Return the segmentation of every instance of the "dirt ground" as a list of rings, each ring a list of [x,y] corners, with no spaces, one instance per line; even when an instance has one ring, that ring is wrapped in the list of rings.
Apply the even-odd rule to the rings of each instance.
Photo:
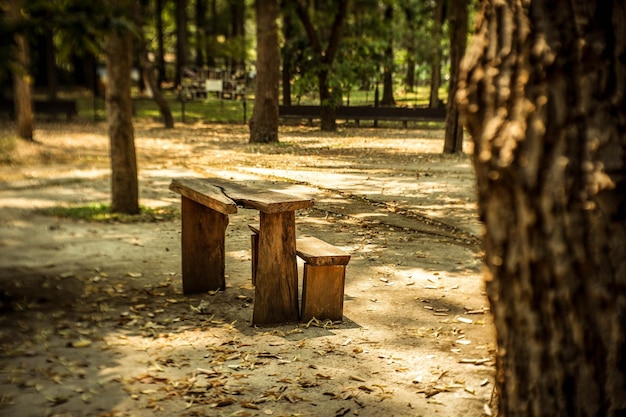
[[[442,130],[342,127],[337,134],[322,134],[316,127],[282,126],[279,145],[248,145],[246,126],[196,124],[165,130],[156,124],[142,122],[135,125],[142,205],[153,207],[179,207],[179,196],[167,190],[172,178],[217,176],[315,199],[314,208],[296,212],[297,232],[319,237],[353,254],[347,270],[343,323],[311,322],[259,328],[250,325],[255,292],[250,280],[250,235],[247,224],[259,217],[257,211],[242,209],[230,218],[226,241],[227,290],[213,294],[182,295],[179,219],[136,223],[96,223],[38,215],[36,208],[109,201],[108,140],[104,123],[39,123],[34,145],[18,142],[13,158],[0,161],[0,416],[374,416],[491,416],[494,367],[494,332],[483,287],[480,241],[481,227],[477,219],[473,173],[468,155],[442,156]],[[12,127],[4,123],[0,140],[6,140]]]

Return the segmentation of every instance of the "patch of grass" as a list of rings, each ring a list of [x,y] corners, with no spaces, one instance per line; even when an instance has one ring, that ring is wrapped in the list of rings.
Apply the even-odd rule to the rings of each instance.
[[[140,206],[140,213],[136,215],[132,215],[110,212],[110,204],[104,203],[94,203],[90,204],[77,206],[56,206],[37,210],[37,212],[44,215],[91,222],[116,223],[138,223],[168,221],[180,217],[180,210],[171,207],[155,208]]]

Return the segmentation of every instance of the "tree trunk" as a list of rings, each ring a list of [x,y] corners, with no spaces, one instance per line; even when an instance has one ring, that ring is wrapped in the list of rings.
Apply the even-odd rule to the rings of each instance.
[[[106,64],[108,79],[106,94],[106,105],[110,143],[112,176],[111,181],[112,198],[111,211],[120,213],[135,214],[139,213],[137,167],[134,140],[134,134],[132,120],[131,86],[132,52],[132,40],[131,31],[120,29],[111,32],[106,43]],[[128,10],[130,6],[129,1],[119,0],[118,4],[122,10]]]
[[[231,68],[234,72],[244,69],[245,53],[245,4],[244,0],[230,0],[231,14],[231,35],[237,46],[234,56],[231,56],[230,62]],[[262,2],[264,0],[258,0]]]
[[[250,121],[250,143],[263,143],[278,142],[278,105],[280,70],[279,71],[280,60],[277,22],[279,11],[277,0],[256,1],[257,37],[257,70],[255,96],[255,102],[252,117]]]
[[[316,69],[319,87],[321,112],[321,131],[336,131],[336,117],[335,108],[339,103],[336,102],[337,95],[331,93],[328,81],[330,71],[337,52],[339,48],[343,27],[347,13],[348,0],[339,0],[336,13],[330,30],[330,34],[326,49],[324,50],[321,43],[318,32],[314,28],[307,10],[300,1],[296,1],[296,12],[306,31],[307,37],[316,56],[318,68]]]
[[[195,47],[196,53],[196,66],[201,69],[204,66],[205,62],[204,56],[206,51],[206,0],[196,0],[195,14],[196,30],[196,43]]]
[[[44,28],[44,33],[43,38],[45,54],[44,53],[45,65],[45,76],[48,98],[52,100],[56,99],[59,87],[59,84],[55,56],[55,49],[53,41],[53,31],[49,28]]]
[[[29,65],[30,61],[28,43],[23,34],[17,33],[14,38],[15,43],[13,56],[14,60],[13,79],[13,86],[15,110],[17,125],[17,133],[19,137],[29,140],[33,140],[34,122],[34,118],[32,104],[32,77],[29,72]],[[20,8],[22,3],[18,0],[11,0],[9,8],[9,14],[11,21],[18,22],[21,18]]]
[[[282,94],[283,100],[282,98],[283,105],[288,106],[292,106],[291,95],[291,80],[292,76],[291,69],[291,63],[286,59],[284,54],[283,56],[284,58],[282,68]]]
[[[407,59],[407,68],[405,82],[406,88],[408,92],[415,92],[416,82],[415,76],[416,68],[416,62],[413,57],[415,54],[415,49],[411,47],[407,49],[407,53],[409,56]]]
[[[407,58],[407,68],[405,78],[405,85],[408,92],[412,92],[415,91],[416,84],[415,82],[416,62],[415,58],[417,54],[416,35],[418,25],[414,10],[411,4],[402,2],[401,5],[403,11],[408,25],[407,42],[406,48]]]
[[[151,91],[152,97],[157,105],[163,118],[165,128],[170,129],[174,128],[174,120],[168,103],[160,90],[155,73],[154,65],[150,62],[147,43],[142,33],[141,37],[138,41],[139,47],[139,55],[142,71],[142,78]]]
[[[460,64],[466,48],[466,42],[468,27],[468,13],[466,0],[450,0],[449,24],[450,36],[450,76],[448,97],[446,107],[445,135],[444,144],[444,153],[459,153],[463,151],[463,127],[460,120],[460,116],[457,103],[455,99],[458,87]]]
[[[625,3],[620,0],[595,0],[583,2],[531,2],[486,0],[477,22],[477,33],[463,62],[458,99],[466,118],[466,125],[474,141],[480,215],[486,226],[485,257],[488,268],[487,289],[497,331],[497,382],[500,416],[626,416],[626,70]]]
[[[295,52],[292,44],[296,35],[293,18],[295,17],[290,9],[286,8],[282,9],[282,23],[284,43],[281,51],[282,65],[282,103],[286,106],[291,106],[291,89],[292,67],[293,55]]]
[[[393,70],[394,64],[393,41],[394,34],[392,29],[393,19],[393,6],[388,4],[385,8],[384,18],[384,22],[388,32],[387,41],[387,46],[385,49],[384,60],[383,83],[383,95],[381,103],[382,106],[395,106],[395,100],[393,94]]]
[[[175,87],[178,87],[182,85],[183,73],[188,64],[189,54],[187,26],[187,15],[186,10],[187,4],[187,0],[176,0],[176,62],[175,83]]]
[[[166,0],[156,0],[155,10],[156,20],[155,24],[156,28],[157,44],[158,51],[157,58],[157,69],[158,73],[157,78],[157,82],[160,89],[163,84],[167,79],[165,63],[165,50],[164,35],[163,20],[162,16],[163,12],[163,2]]]
[[[443,20],[443,4],[444,0],[436,0],[433,19],[433,31],[432,36],[434,44],[433,46],[431,58],[431,80],[429,104],[429,108],[437,108],[440,106],[439,93],[439,89],[441,85],[441,49],[440,45],[441,31]]]
[[[209,17],[210,24],[206,34],[206,49],[207,65],[210,67],[215,66],[215,56],[214,45],[218,32],[218,26],[217,5],[216,0],[210,0],[210,19]]]
[[[333,98],[328,85],[328,71],[318,71],[318,77],[319,91],[321,106],[321,130],[331,132],[337,130],[336,119],[336,106],[333,102]]]

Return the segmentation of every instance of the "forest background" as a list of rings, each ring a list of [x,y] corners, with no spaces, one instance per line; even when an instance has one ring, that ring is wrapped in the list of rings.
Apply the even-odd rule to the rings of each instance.
[[[197,83],[200,78],[222,79],[225,93],[237,93],[238,103],[228,102],[215,106],[209,96],[203,103],[209,108],[194,106],[186,108],[186,118],[243,120],[241,98],[247,99],[250,112],[254,101],[256,50],[254,2],[241,0],[224,1],[214,0],[143,1],[124,7],[122,12],[110,2],[10,0],[4,6],[6,16],[1,29],[8,40],[16,30],[24,35],[28,62],[21,70],[35,88],[34,95],[43,99],[70,98],[78,101],[81,114],[104,115],[104,102],[91,101],[93,97],[104,97],[106,78],[104,40],[107,33],[125,26],[130,27],[135,35],[133,63],[133,98],[153,96],[147,77],[151,72],[155,75],[158,88],[163,90],[173,111],[182,119],[177,100],[203,98],[204,86]],[[450,72],[449,9],[462,2],[403,0],[384,1],[361,0],[352,2],[346,11],[340,45],[328,80],[334,105],[415,106],[441,107],[445,105]],[[298,11],[299,2],[285,1],[280,3],[281,71],[281,104],[320,104],[316,75],[323,64],[312,48]],[[314,1],[306,8],[322,42],[326,48],[332,23],[337,16],[340,1]],[[10,46],[7,42],[0,52],[4,58],[0,66],[0,85],[5,98],[18,92],[12,90]],[[10,19],[11,9],[20,11]],[[136,103],[139,110],[146,103]]]

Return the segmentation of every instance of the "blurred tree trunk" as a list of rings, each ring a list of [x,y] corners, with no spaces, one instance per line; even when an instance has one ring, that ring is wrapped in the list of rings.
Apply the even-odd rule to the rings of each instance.
[[[320,99],[321,113],[321,131],[336,131],[336,107],[339,103],[336,102],[337,94],[333,94],[329,85],[328,79],[331,68],[339,47],[343,27],[347,13],[348,0],[338,0],[338,3],[334,19],[332,24],[326,50],[323,49],[318,33],[315,29],[311,21],[308,11],[301,1],[296,1],[296,12],[306,31],[307,37],[316,56],[317,61],[317,74]]]
[[[448,98],[446,105],[445,137],[444,142],[444,153],[459,153],[463,151],[463,127],[460,120],[458,105],[455,99],[458,87],[460,64],[466,48],[468,29],[468,12],[466,0],[450,0],[450,8],[448,17],[450,36],[450,74]]]
[[[284,42],[281,53],[282,63],[282,98],[283,105],[288,106],[292,105],[291,98],[292,62],[294,53],[295,53],[293,45],[295,36],[294,17],[293,10],[289,7],[283,7],[282,14],[283,18],[282,20],[283,24],[282,25]]]
[[[156,0],[155,11],[156,22],[155,23],[156,28],[157,44],[158,51],[157,56],[157,82],[160,89],[162,87],[163,83],[167,81],[167,78],[165,62],[164,30],[163,25],[163,3],[167,0]]]
[[[56,99],[59,87],[58,77],[55,59],[55,49],[53,41],[53,33],[52,29],[48,27],[43,27],[41,33],[35,37],[35,45],[39,46],[39,55],[36,59],[35,78],[35,87],[44,87],[47,93],[48,99],[52,100]]]
[[[497,382],[500,416],[626,416],[626,143],[626,51],[626,4],[621,0],[591,0],[583,2],[519,1],[484,0],[477,21],[477,33],[463,62],[459,98],[475,146],[474,157],[478,186],[480,215],[486,226],[485,257],[488,269],[487,290],[497,331]]]
[[[158,84],[156,76],[157,72],[155,67],[149,59],[149,53],[146,39],[144,33],[140,33],[140,36],[138,42],[139,49],[138,54],[142,70],[142,79],[144,80],[144,84],[151,90],[152,97],[157,105],[163,119],[165,128],[171,129],[174,128],[174,120],[168,103],[163,95],[161,90]],[[144,7],[137,18],[138,23],[146,14],[146,11]],[[139,24],[140,28],[143,25]]]
[[[230,57],[230,63],[231,67],[234,72],[240,71],[244,69],[245,61],[245,0],[230,0],[231,14],[231,36],[237,46],[234,55]],[[258,0],[262,2],[264,0]],[[272,3],[275,0],[271,0]]]
[[[437,108],[440,106],[439,93],[439,89],[441,85],[441,45],[441,31],[443,20],[444,0],[435,0],[435,7],[433,17],[433,29],[432,38],[434,43],[431,58],[431,79],[429,105],[430,108]]]
[[[278,105],[280,70],[280,61],[277,20],[279,16],[278,0],[256,1],[257,37],[257,68],[254,109],[249,125],[250,129],[250,143],[265,143],[278,142]]]
[[[393,82],[394,60],[393,41],[394,35],[392,27],[393,27],[393,7],[390,3],[385,6],[384,19],[384,24],[388,32],[387,39],[387,45],[385,49],[384,58],[383,85],[383,95],[381,103],[382,106],[395,106],[395,100],[393,94]]]
[[[46,55],[46,61],[48,88],[48,97],[51,99],[56,99],[59,87],[59,82],[55,54],[55,49],[53,41],[53,34],[52,30],[47,30]]]
[[[13,54],[14,65],[13,72],[13,86],[15,113],[17,124],[17,133],[19,137],[29,140],[33,140],[34,124],[34,120],[32,100],[32,77],[29,71],[30,60],[28,43],[25,36],[20,33],[16,33],[14,37],[15,44]],[[9,18],[15,23],[22,19],[21,14],[21,4],[20,0],[11,0],[9,4]]]
[[[207,27],[206,18],[206,0],[196,0],[195,7],[196,37],[195,51],[196,49],[196,66],[200,69],[205,65],[206,41],[206,25]]]
[[[178,87],[182,85],[183,73],[189,62],[189,51],[187,26],[188,22],[186,9],[188,0],[176,0],[176,60],[175,83],[175,87]]]
[[[110,146],[112,175],[111,182],[112,201],[111,206],[111,212],[131,214],[139,214],[138,193],[138,182],[137,167],[132,119],[131,82],[131,76],[133,53],[133,44],[131,32],[126,28],[119,27],[112,29],[106,42],[106,65],[108,80],[106,92],[106,105]],[[116,0],[116,4],[120,10],[125,11],[132,10],[132,0]]]
[[[209,20],[210,24],[206,32],[206,53],[207,65],[211,67],[215,66],[215,56],[214,43],[215,45],[218,30],[218,26],[217,5],[216,0],[210,0],[210,14]]]
[[[404,14],[407,24],[406,42],[407,64],[405,79],[406,91],[411,92],[415,91],[416,83],[415,75],[416,71],[417,39],[418,27],[420,23],[417,18],[414,6],[411,2],[406,2],[402,1],[399,3]]]

